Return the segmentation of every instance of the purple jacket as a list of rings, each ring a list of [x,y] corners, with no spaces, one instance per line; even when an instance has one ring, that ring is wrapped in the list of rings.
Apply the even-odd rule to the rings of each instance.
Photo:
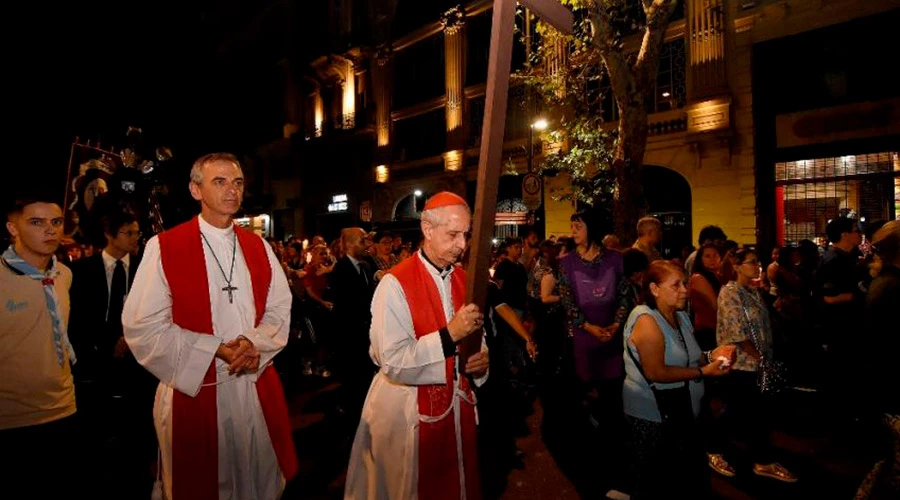
[[[617,292],[624,275],[622,255],[618,252],[605,250],[599,258],[591,262],[585,262],[577,252],[572,252],[562,259],[560,263],[563,272],[563,301],[566,306],[569,329],[573,336],[575,371],[583,381],[595,381],[621,377],[624,372],[622,342],[618,335],[608,342],[602,342],[580,327],[584,321],[601,326],[608,326],[614,322],[617,308]]]

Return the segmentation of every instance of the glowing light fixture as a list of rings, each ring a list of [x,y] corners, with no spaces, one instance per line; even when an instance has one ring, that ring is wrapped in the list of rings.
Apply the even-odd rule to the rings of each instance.
[[[390,175],[388,166],[383,164],[384,165],[378,165],[375,169],[375,179],[377,183],[383,184],[388,182]]]

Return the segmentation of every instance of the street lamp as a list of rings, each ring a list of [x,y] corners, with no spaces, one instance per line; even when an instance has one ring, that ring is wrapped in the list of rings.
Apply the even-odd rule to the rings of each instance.
[[[422,191],[417,189],[417,190],[414,191],[414,195],[417,197],[421,197],[423,193]]]
[[[527,156],[528,165],[527,165],[529,173],[533,172],[534,168],[533,162],[534,158],[533,147],[533,136],[535,130],[542,131],[546,129],[548,125],[547,119],[539,118],[532,123],[529,128],[529,138]]]

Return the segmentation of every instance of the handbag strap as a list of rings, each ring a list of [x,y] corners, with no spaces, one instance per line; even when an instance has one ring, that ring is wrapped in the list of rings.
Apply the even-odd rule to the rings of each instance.
[[[635,357],[628,343],[631,342],[627,339],[625,349],[640,374],[644,379],[652,390],[657,389],[656,384],[650,381],[643,370],[641,362]],[[686,352],[687,354],[687,347],[686,342],[680,328],[680,322],[677,328]],[[690,357],[688,353],[688,359],[685,367],[690,367]],[[683,381],[683,387],[687,387],[687,381]],[[676,317],[676,323],[678,320],[676,315]],[[634,349],[637,349],[636,344]]]
[[[749,313],[744,294],[746,293],[741,289],[740,285],[736,285],[740,302],[741,302],[741,308],[747,323],[748,329],[750,333],[749,337],[755,348],[762,358],[766,358],[766,354],[761,347],[761,340]]]
[[[676,324],[675,328],[678,333],[681,344],[685,351],[686,355],[686,362],[685,367],[688,368],[690,367],[690,356],[688,347],[684,336],[682,331],[680,322],[676,315]]]

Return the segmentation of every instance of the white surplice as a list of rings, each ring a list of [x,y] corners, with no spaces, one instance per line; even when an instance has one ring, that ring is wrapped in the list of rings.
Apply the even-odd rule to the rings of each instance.
[[[386,274],[376,289],[371,307],[373,317],[370,332],[370,356],[380,368],[370,387],[352,448],[345,490],[345,499],[412,499],[417,497],[418,482],[418,429],[420,418],[418,410],[418,385],[446,384],[446,367],[444,354],[438,330],[416,339],[412,318],[403,288],[394,275]],[[440,272],[423,259],[423,263],[438,289],[447,321],[455,314],[451,293],[451,271]],[[479,387],[488,379],[486,374],[474,381]],[[488,350],[483,341],[482,351]],[[422,259],[418,253],[411,257]]]
[[[285,485],[269,435],[254,384],[261,370],[287,343],[290,321],[291,294],[282,269],[270,246],[264,242],[272,273],[265,313],[259,326],[254,328],[256,311],[248,268],[232,228],[218,229],[200,218],[199,227],[225,271],[229,272],[234,250],[234,302],[230,303],[226,292],[221,291],[227,283],[209,247],[203,243],[212,313],[213,335],[197,333],[176,326],[172,320],[172,298],[163,269],[157,236],[149,241],[124,307],[122,318],[125,338],[136,360],[160,380],[154,404],[154,419],[162,456],[165,493],[171,499],[172,408],[174,389],[193,397],[197,395],[208,367],[215,360],[217,376],[218,454],[219,498],[233,500],[265,500],[278,498]],[[229,375],[227,363],[213,357],[219,345],[241,336],[246,336],[260,353],[260,369],[257,374]]]

